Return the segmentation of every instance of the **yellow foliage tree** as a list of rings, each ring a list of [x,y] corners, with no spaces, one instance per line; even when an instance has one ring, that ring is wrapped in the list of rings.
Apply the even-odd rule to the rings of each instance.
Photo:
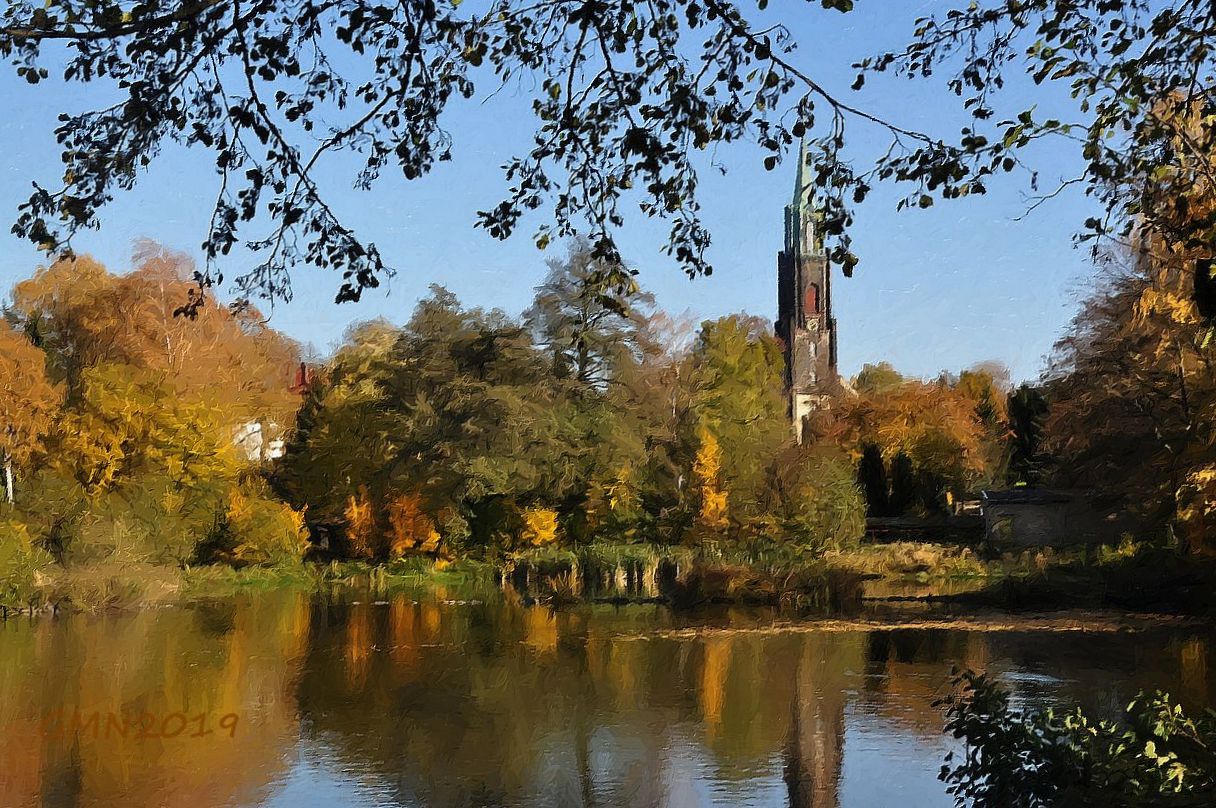
[[[245,564],[261,564],[300,560],[308,548],[309,534],[304,522],[304,514],[283,503],[276,502],[267,498],[251,496],[237,486],[230,491],[226,516],[235,541],[233,560]]]
[[[61,418],[52,437],[55,450],[52,464],[66,477],[76,479],[88,495],[98,495],[146,474],[162,477],[180,492],[212,481],[235,480],[241,468],[217,409],[204,403],[179,400],[163,374],[125,365],[104,365],[86,370],[82,377],[83,389],[75,407]]]
[[[698,431],[698,448],[693,467],[693,473],[698,499],[698,508],[697,519],[700,526],[715,530],[725,528],[728,523],[728,492],[721,487],[722,450],[714,433],[707,427],[701,426]]]
[[[349,497],[345,511],[346,527],[346,537],[353,557],[368,559],[374,557],[377,543],[377,528],[373,504],[366,486],[360,486],[359,491]]]
[[[554,543],[557,539],[558,527],[557,513],[554,509],[539,507],[532,507],[525,510],[523,517],[523,528],[521,534],[521,542],[526,545],[535,547],[544,546]]]
[[[1189,474],[1179,491],[1178,500],[1179,504],[1177,518],[1188,547],[1193,551],[1208,555],[1216,554],[1216,501],[1216,466],[1209,465],[1196,469]]]

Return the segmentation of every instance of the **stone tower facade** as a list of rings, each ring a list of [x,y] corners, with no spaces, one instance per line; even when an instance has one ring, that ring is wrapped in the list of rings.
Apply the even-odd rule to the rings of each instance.
[[[785,245],[778,257],[778,315],[775,325],[776,334],[783,341],[785,353],[785,386],[789,399],[789,411],[796,437],[801,442],[805,416],[814,410],[828,405],[828,394],[838,381],[837,366],[836,323],[832,313],[831,277],[814,199],[805,141],[800,145],[793,200],[785,209]]]

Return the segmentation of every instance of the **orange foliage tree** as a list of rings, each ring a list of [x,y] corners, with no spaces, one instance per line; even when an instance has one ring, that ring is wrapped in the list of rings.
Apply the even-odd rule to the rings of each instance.
[[[5,499],[11,503],[14,498],[14,466],[23,466],[40,447],[41,439],[51,428],[61,401],[61,390],[47,379],[45,368],[45,356],[23,335],[16,332],[4,321],[0,321],[0,461],[3,465]]]
[[[867,444],[878,447],[885,461],[907,463],[920,483],[922,505],[935,504],[928,501],[949,490],[963,491],[992,477],[997,472],[992,436],[977,411],[976,402],[964,392],[951,386],[944,380],[928,383],[917,380],[906,380],[865,389],[856,397],[842,399],[822,442],[839,445],[858,463]]]
[[[180,395],[195,399],[205,398],[226,410],[233,425],[257,419],[286,424],[298,405],[299,396],[291,390],[299,356],[298,345],[267,326],[254,307],[228,308],[207,295],[189,317],[181,311],[198,289],[192,279],[195,267],[188,258],[145,242],[135,253],[136,270],[116,276],[88,255],[60,261],[38,270],[33,277],[14,286],[13,310],[48,355],[53,380],[66,382],[70,398],[80,392],[84,370],[102,364],[122,364],[163,372]]]
[[[368,560],[376,556],[380,538],[376,517],[374,504],[366,486],[360,486],[358,492],[349,496],[345,512],[346,529],[345,533],[351,556]]]
[[[391,557],[398,558],[415,553],[434,554],[439,551],[440,535],[432,518],[426,513],[422,496],[417,492],[409,494],[397,494],[390,499],[386,510],[390,534],[389,551]]]

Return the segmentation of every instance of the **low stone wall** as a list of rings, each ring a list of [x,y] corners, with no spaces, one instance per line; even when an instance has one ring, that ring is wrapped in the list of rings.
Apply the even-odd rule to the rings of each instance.
[[[1087,497],[1082,494],[1067,492],[996,492],[990,497],[986,496],[983,508],[985,538],[990,542],[1020,546],[1062,546],[1118,542],[1123,534],[1134,531],[1130,520],[1117,514],[1107,514],[1093,507]]]

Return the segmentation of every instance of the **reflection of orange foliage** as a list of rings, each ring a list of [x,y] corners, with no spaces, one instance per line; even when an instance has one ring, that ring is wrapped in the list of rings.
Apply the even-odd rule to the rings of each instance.
[[[421,637],[422,641],[428,643],[436,642],[440,639],[443,623],[442,619],[443,615],[441,607],[434,603],[426,603],[421,606],[423,631]],[[442,599],[446,599],[446,595],[436,595]]]
[[[346,677],[347,685],[354,691],[360,690],[366,680],[372,647],[372,636],[370,606],[365,603],[352,605],[346,628],[345,645]]]
[[[360,486],[358,494],[350,496],[345,510],[346,534],[352,556],[359,558],[372,558],[374,554],[376,526],[371,498],[365,486]]]
[[[640,681],[639,674],[646,670],[648,652],[644,643],[634,642],[613,642],[609,647],[609,659],[608,674],[611,678],[614,700],[620,710],[636,709],[645,704],[648,696],[644,680]]]
[[[1181,681],[1185,691],[1185,696],[1196,701],[1207,698],[1208,670],[1208,640],[1198,637],[1193,637],[1186,640],[1181,646],[1179,656],[1179,668]]]
[[[558,629],[555,615],[549,608],[536,606],[525,610],[525,633],[524,642],[538,652],[546,653],[555,651],[558,643]]]
[[[390,555],[396,559],[411,553],[420,553],[433,554],[439,550],[440,536],[433,521],[422,509],[422,498],[420,494],[400,494],[391,499],[387,508],[390,533]]]
[[[402,594],[398,594],[393,599],[390,606],[390,638],[391,644],[389,653],[395,669],[399,670],[416,662],[418,657],[418,633],[419,611],[418,606]]]
[[[224,620],[203,630],[196,610],[145,610],[101,625],[96,621],[42,621],[6,631],[0,668],[0,806],[58,804],[62,782],[72,783],[75,806],[127,805],[191,808],[202,805],[244,805],[261,803],[271,785],[286,774],[282,750],[294,743],[300,732],[295,697],[307,627],[307,600],[295,594],[264,593],[261,597],[207,608],[204,612]],[[219,728],[219,718],[230,713],[238,716],[233,732]],[[189,722],[178,735],[182,715]],[[194,735],[209,730],[207,738]]]
[[[712,741],[721,725],[723,707],[725,702],[726,684],[731,658],[731,638],[707,638],[704,642],[700,695],[702,713],[707,735]]]

